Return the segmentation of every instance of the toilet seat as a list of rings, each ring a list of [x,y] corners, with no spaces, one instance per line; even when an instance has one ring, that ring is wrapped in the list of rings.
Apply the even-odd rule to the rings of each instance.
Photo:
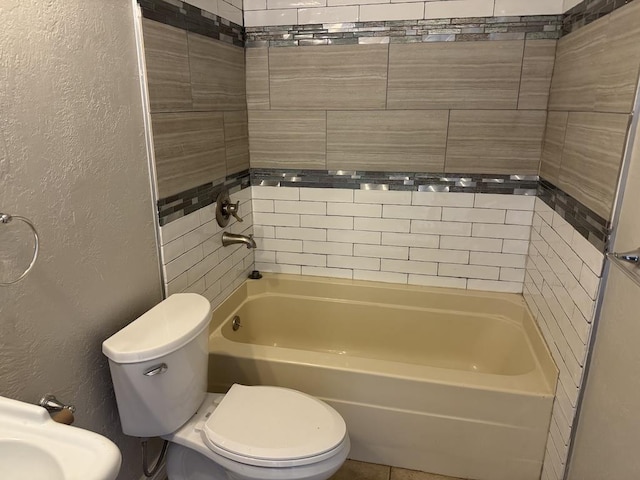
[[[335,410],[318,399],[297,391],[280,387],[262,386],[246,386],[234,384],[203,425],[201,432],[202,440],[211,451],[231,460],[249,465],[264,467],[289,467],[307,465],[318,462],[335,455],[336,451],[342,448],[347,432],[344,420]]]

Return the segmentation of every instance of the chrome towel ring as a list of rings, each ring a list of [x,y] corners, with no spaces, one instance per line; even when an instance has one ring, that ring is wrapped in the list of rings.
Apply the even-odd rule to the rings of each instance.
[[[7,286],[12,285],[18,282],[24,278],[32,269],[37,259],[39,251],[39,238],[38,233],[33,223],[28,219],[24,217],[2,213],[0,213],[0,224],[7,224],[14,220],[18,220],[23,222],[27,224],[31,229],[33,233],[35,242],[34,241],[34,246],[33,257],[30,263],[24,272],[16,279],[12,281],[8,282],[0,282],[0,286]]]

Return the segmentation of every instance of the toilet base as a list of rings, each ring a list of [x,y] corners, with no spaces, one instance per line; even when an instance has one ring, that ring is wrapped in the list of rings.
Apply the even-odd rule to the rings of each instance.
[[[345,460],[349,450],[348,441],[347,446],[343,450],[344,454],[321,462],[322,466],[315,464],[297,467],[275,468],[257,467],[235,463],[227,466],[234,468],[227,470],[212,460],[197,452],[181,445],[173,444],[169,446],[167,457],[167,474],[169,480],[327,480],[341,467]]]
[[[341,467],[350,451],[350,441],[347,434],[344,439],[333,451],[333,455],[317,462],[309,464],[290,467],[264,467],[245,464],[231,460],[214,452],[207,447],[201,437],[201,425],[206,419],[206,412],[221,401],[225,395],[208,393],[199,409],[191,419],[177,431],[162,437],[170,442],[167,457],[167,472],[169,480],[327,480]]]
[[[195,451],[177,444],[170,444],[168,450],[166,464],[167,475],[169,480],[226,480],[229,478],[223,468],[205,456]]]

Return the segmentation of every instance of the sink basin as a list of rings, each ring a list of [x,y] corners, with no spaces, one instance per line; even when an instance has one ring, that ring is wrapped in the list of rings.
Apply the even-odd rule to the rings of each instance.
[[[48,478],[52,480],[63,480],[65,479],[63,470],[56,458],[44,449],[22,440],[12,439],[0,439],[0,465],[3,465],[3,475],[10,479],[44,478]]]
[[[103,436],[90,431],[54,422],[44,408],[10,399],[0,397],[0,467],[2,480],[115,480],[121,464],[121,454],[115,444]]]

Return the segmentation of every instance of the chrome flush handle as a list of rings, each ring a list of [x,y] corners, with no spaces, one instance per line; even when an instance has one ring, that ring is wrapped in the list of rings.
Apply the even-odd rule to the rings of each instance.
[[[146,376],[153,376],[164,373],[168,370],[168,367],[166,363],[162,363],[153,367],[144,372],[145,377]]]

